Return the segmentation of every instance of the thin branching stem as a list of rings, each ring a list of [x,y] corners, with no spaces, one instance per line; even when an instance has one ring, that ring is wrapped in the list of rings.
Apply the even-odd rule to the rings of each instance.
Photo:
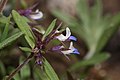
[[[31,55],[28,56],[25,61],[21,64],[8,76],[6,80],[11,80],[16,73],[20,71],[20,69],[30,61],[34,55],[32,52]]]
[[[6,5],[8,1],[9,0],[1,0],[0,5],[0,13],[3,13],[1,12],[5,9],[4,8]]]

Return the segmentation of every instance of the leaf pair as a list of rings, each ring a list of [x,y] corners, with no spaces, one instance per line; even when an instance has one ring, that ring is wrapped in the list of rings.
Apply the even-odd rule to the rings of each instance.
[[[0,37],[0,49],[4,48],[5,47],[10,44],[10,43],[14,41],[18,38],[24,34],[22,32],[18,32],[9,37],[8,38],[9,27],[10,23],[11,15],[9,17],[5,17],[5,16],[0,17],[0,19],[3,19],[1,20],[0,21],[3,21],[0,23],[4,23],[5,25],[2,35]]]

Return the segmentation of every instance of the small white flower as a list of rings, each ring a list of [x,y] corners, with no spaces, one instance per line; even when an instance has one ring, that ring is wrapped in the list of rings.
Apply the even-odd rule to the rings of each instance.
[[[71,42],[69,48],[69,50],[62,50],[61,52],[66,55],[67,54],[73,53],[76,54],[80,54],[76,48],[74,48],[73,43],[74,42]],[[60,49],[65,48],[64,46],[61,46]]]
[[[41,19],[43,17],[43,13],[37,9],[34,13],[29,15],[30,17],[31,18],[35,20]]]
[[[66,40],[71,36],[71,32],[69,28],[67,26],[66,31],[66,35],[65,36],[62,34],[58,35],[56,38],[61,41],[65,41]],[[59,33],[59,31],[56,31],[56,33]]]

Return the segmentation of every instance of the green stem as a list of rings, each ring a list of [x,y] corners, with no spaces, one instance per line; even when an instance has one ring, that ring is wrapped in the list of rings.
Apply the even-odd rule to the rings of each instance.
[[[90,59],[95,53],[95,47],[94,47],[90,48],[90,49],[84,58],[86,60]]]

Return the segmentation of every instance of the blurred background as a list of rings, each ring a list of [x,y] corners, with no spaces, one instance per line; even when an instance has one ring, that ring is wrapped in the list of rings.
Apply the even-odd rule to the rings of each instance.
[[[88,80],[120,80],[120,58],[120,30],[118,27],[117,29],[110,37],[107,41],[105,45],[100,51],[107,52],[111,55],[107,60],[102,62],[98,64],[87,66],[87,68],[81,67],[73,71],[69,74],[69,72],[66,74],[69,76],[73,75],[71,76],[74,78],[73,80],[81,80],[78,78],[85,76],[82,74],[86,74],[87,75],[86,78],[83,79]],[[16,9],[14,10],[26,9],[32,6],[37,3],[39,4],[34,8],[34,10],[38,9],[43,12],[44,16],[42,19],[37,21],[42,27],[46,29],[53,19],[58,18],[58,20],[56,26],[60,24],[63,20],[64,23],[64,20],[60,19],[52,12],[53,10],[58,9],[58,10],[68,14],[69,15],[70,15],[73,17],[78,17],[77,14],[77,6],[76,8],[77,2],[79,0],[9,0],[6,7],[5,6],[4,13],[7,17],[11,11],[11,10]],[[88,51],[89,50],[87,44],[86,46],[86,42],[77,34],[75,34],[80,32],[78,30],[76,33],[74,29],[73,32],[72,30],[73,35],[77,37],[77,41],[75,44],[75,48],[76,46],[81,54],[79,55],[69,55],[70,59],[70,61],[69,61],[62,55],[54,53],[50,53],[45,55],[48,60],[54,68],[58,75],[64,77],[65,77],[63,74],[68,71],[69,68],[74,64],[79,61],[81,61]],[[6,47],[5,49],[0,51],[0,59],[1,61],[8,70],[6,71],[10,72],[8,71],[13,67],[17,67],[18,65],[19,60],[18,60],[21,55],[24,55],[22,51],[19,50],[19,46],[23,45],[21,42],[22,39],[18,40],[16,41],[18,42],[11,43],[12,47],[10,46]],[[101,0],[103,5],[103,16],[106,14],[115,15],[119,13],[120,9],[120,0]],[[88,0],[89,6],[92,6],[94,0]],[[64,26],[69,26],[69,24],[64,24]],[[4,75],[0,74],[1,77]],[[69,78],[68,80],[72,80],[72,79]],[[67,80],[65,79],[63,78],[63,80]],[[9,55],[7,54],[8,52],[9,54]],[[84,76],[79,76],[82,75]]]

